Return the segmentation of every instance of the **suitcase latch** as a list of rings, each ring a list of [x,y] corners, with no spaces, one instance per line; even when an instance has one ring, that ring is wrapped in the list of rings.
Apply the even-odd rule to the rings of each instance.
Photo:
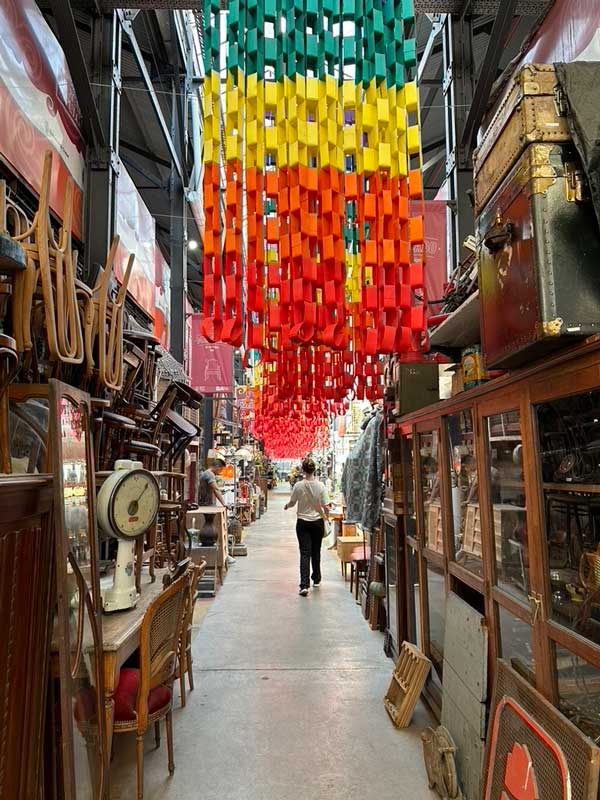
[[[513,224],[509,222],[504,223],[500,211],[498,211],[493,225],[484,236],[484,243],[490,252],[495,253],[505,248],[511,241],[513,237]]]
[[[565,93],[560,85],[556,85],[554,89],[555,106],[558,116],[563,117],[567,117],[569,109],[569,104]]]
[[[568,202],[587,202],[591,200],[589,189],[585,173],[581,166],[575,162],[565,162],[566,197]]]

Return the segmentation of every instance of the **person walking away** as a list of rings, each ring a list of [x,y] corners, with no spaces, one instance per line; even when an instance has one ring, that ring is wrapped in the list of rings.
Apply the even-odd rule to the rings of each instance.
[[[330,503],[330,499],[324,484],[315,478],[316,465],[311,459],[305,459],[302,465],[303,479],[294,484],[289,502],[284,506],[285,510],[297,505],[297,520],[296,529],[300,554],[300,581],[299,594],[306,597],[309,593],[311,572],[311,563],[313,584],[316,588],[321,582],[321,568],[320,564],[321,546],[325,531],[324,521],[327,516]]]

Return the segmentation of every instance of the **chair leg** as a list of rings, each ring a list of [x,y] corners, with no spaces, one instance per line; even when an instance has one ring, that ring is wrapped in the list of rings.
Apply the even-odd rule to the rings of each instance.
[[[160,721],[156,721],[155,724],[155,740],[156,748],[159,749],[160,747]]]
[[[173,740],[172,717],[172,711],[170,710],[166,717],[166,721],[167,743],[168,757],[169,773],[171,776],[174,774],[175,768],[173,753]]]
[[[144,739],[143,734],[138,733],[136,739],[136,755],[137,777],[137,800],[143,800],[143,786],[144,778],[143,780],[144,757]]]
[[[185,672],[185,663],[186,656],[185,652],[179,657],[179,671],[180,693],[181,706],[185,708],[186,702]]]
[[[354,570],[355,565],[353,561],[350,567],[350,591],[352,594],[353,590]]]
[[[193,664],[193,659],[192,657],[191,648],[189,648],[186,653],[187,665],[187,672],[190,690],[190,691],[194,691]]]

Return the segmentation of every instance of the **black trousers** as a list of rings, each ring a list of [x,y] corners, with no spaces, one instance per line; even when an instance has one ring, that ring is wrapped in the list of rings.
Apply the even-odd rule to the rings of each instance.
[[[324,521],[321,519],[314,521],[309,521],[298,519],[296,529],[300,553],[300,589],[310,588],[310,579],[311,561],[312,563],[312,580],[318,584],[321,580],[321,569],[320,564],[321,548],[324,532]]]

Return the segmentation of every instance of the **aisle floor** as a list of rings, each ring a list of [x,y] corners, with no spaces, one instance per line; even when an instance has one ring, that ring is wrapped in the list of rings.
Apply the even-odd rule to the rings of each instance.
[[[174,728],[176,772],[169,779],[164,731],[160,750],[154,750],[152,731],[147,737],[145,761],[145,800],[372,800],[430,800],[436,796],[427,789],[419,732],[430,721],[425,708],[418,706],[411,728],[398,732],[390,722],[382,703],[393,665],[383,652],[383,635],[370,630],[340,574],[339,564],[333,553],[323,552],[323,583],[306,598],[298,597],[298,562],[294,511],[282,511],[289,493],[280,490],[270,494],[268,512],[247,530],[248,557],[237,559],[205,617],[194,643],[194,686],[185,708],[180,708],[178,686],[175,692]],[[135,797],[134,737],[118,736],[111,776],[112,800]]]

